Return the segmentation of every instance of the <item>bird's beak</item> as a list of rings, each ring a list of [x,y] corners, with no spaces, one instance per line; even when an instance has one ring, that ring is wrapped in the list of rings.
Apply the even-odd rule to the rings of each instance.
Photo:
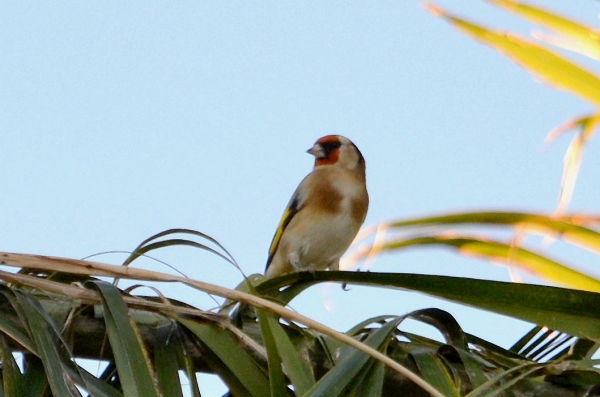
[[[317,159],[326,157],[325,156],[325,153],[323,149],[320,144],[315,144],[312,148],[308,149],[307,152],[308,153],[312,155]]]

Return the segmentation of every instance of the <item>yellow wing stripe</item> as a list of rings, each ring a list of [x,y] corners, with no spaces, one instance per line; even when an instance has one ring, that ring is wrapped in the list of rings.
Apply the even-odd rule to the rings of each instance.
[[[266,266],[265,271],[267,267],[268,268],[278,248],[281,241],[282,236],[285,230],[294,216],[298,211],[298,204],[297,199],[294,199],[290,205],[285,211],[281,219],[277,229],[270,246],[269,251],[269,255]]]

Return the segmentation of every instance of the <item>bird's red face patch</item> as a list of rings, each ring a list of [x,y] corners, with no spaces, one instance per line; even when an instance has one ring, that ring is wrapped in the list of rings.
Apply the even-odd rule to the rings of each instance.
[[[335,149],[327,154],[327,157],[324,157],[315,159],[315,166],[330,165],[337,163],[337,162],[339,158],[339,149]]]
[[[316,145],[320,146],[323,152],[323,155],[315,159],[315,166],[330,165],[337,163],[340,155],[340,151],[341,143],[339,139],[336,135],[330,135],[320,138],[316,143]]]

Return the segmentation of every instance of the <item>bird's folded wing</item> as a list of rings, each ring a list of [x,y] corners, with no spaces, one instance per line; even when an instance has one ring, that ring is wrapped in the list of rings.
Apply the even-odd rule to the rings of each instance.
[[[281,241],[282,235],[294,216],[298,213],[302,206],[301,204],[300,189],[298,189],[294,194],[287,207],[281,219],[277,229],[270,246],[269,250],[269,254],[265,270],[268,268],[278,248]]]

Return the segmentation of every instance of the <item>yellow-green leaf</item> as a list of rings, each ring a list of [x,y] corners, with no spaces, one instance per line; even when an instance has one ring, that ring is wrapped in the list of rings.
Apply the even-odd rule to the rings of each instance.
[[[547,40],[551,43],[580,53],[596,60],[600,60],[600,34],[595,30],[583,24],[556,14],[544,9],[512,0],[487,0],[491,3],[510,12],[518,15],[534,23],[539,24],[560,34],[570,40],[570,43],[563,43],[552,40]]]
[[[561,214],[566,209],[574,192],[575,185],[582,159],[584,149],[588,141],[595,133],[600,122],[600,114],[593,114],[571,120],[563,125],[556,128],[548,134],[546,141],[551,142],[558,136],[567,131],[576,128],[580,129],[575,135],[566,151],[564,158],[564,165],[558,204],[556,212]]]
[[[386,227],[390,229],[396,229],[415,226],[483,224],[491,226],[512,226],[528,232],[539,232],[546,235],[558,237],[566,241],[577,245],[596,253],[600,253],[600,233],[594,230],[575,223],[571,217],[565,216],[553,216],[535,213],[490,211],[470,212],[458,213],[429,217],[401,220],[389,223]]]
[[[567,91],[600,107],[600,80],[597,76],[554,52],[547,49],[542,46],[513,34],[505,32],[495,32],[447,13],[440,8],[430,5],[429,9],[433,13],[441,16],[458,29],[504,54],[533,74],[545,80],[553,86]]]

